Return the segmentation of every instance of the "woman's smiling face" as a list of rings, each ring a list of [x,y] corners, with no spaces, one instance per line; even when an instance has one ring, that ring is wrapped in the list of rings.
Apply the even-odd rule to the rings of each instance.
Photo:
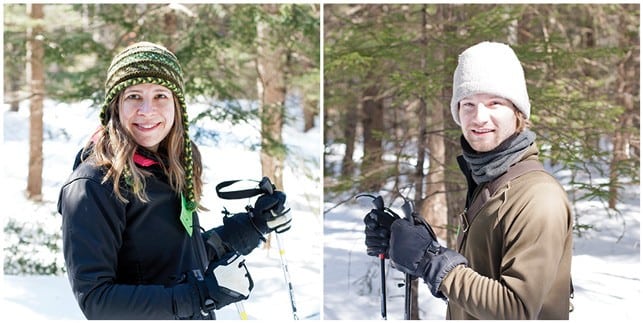
[[[175,105],[172,91],[165,87],[157,84],[146,83],[132,86],[125,89],[121,95],[119,105],[119,119],[124,128],[131,134],[137,144],[152,151],[156,151],[160,143],[169,133],[173,125],[175,118]]]

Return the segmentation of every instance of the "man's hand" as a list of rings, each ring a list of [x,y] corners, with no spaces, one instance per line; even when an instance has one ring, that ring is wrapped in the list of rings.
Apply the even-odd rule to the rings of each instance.
[[[395,221],[391,226],[390,251],[390,258],[393,262],[395,268],[407,274],[417,277],[422,277],[429,288],[434,297],[444,298],[446,297],[438,290],[444,278],[452,269],[461,264],[467,265],[468,263],[465,257],[453,250],[441,246],[433,235],[429,225],[425,221],[421,224],[413,224],[408,221]]]
[[[367,254],[370,256],[378,256],[383,253],[387,259],[388,257],[389,242],[391,233],[391,224],[400,218],[396,217],[385,211],[377,209],[373,209],[364,217],[365,229],[365,243],[367,247]]]

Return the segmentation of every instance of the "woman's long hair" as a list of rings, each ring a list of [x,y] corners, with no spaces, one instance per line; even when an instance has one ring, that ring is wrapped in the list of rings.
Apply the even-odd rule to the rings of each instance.
[[[93,147],[91,154],[97,166],[106,168],[106,173],[103,179],[103,183],[109,180],[113,181],[113,189],[118,199],[126,203],[128,202],[123,193],[122,180],[135,197],[143,202],[149,202],[145,189],[145,177],[152,174],[140,168],[135,164],[133,158],[134,154],[139,147],[133,138],[120,122],[118,108],[122,101],[122,93],[113,99],[105,113],[109,121],[94,142],[89,142],[85,149]],[[175,118],[171,129],[168,134],[160,143],[156,153],[156,158],[167,177],[170,185],[177,194],[185,191],[186,181],[186,176],[182,161],[185,160],[184,133],[181,106],[176,97],[173,95]],[[201,179],[202,171],[202,166],[200,153],[196,145],[192,141],[192,149],[194,194],[198,207],[204,209],[200,204],[203,183]]]

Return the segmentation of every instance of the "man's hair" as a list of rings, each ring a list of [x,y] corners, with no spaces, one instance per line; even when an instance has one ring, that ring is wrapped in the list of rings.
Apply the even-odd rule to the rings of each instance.
[[[526,129],[531,127],[531,121],[525,116],[523,112],[522,112],[516,108],[514,110],[516,117],[516,132],[519,133],[525,130]]]

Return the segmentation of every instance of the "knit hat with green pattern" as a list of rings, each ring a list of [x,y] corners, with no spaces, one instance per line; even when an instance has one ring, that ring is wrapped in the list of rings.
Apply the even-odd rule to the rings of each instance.
[[[139,42],[129,46],[114,57],[108,70],[105,85],[105,99],[101,108],[100,117],[102,125],[106,126],[109,121],[106,111],[113,99],[117,97],[126,87],[146,83],[151,83],[163,86],[171,90],[177,99],[180,105],[184,130],[184,145],[185,155],[183,163],[186,176],[186,182],[184,195],[187,199],[186,205],[190,210],[194,210],[196,206],[193,183],[193,166],[191,142],[189,138],[189,126],[184,93],[184,85],[182,69],[175,55],[164,47],[150,42]]]

